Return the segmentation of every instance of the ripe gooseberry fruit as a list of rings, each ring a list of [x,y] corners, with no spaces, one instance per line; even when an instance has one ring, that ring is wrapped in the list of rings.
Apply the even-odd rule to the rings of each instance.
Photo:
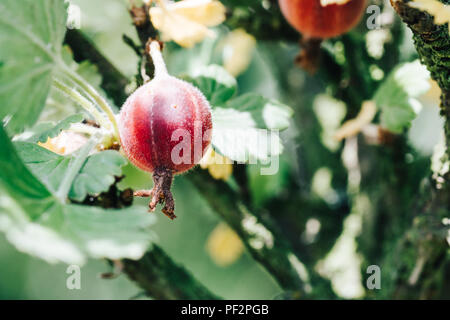
[[[302,51],[296,59],[297,64],[312,74],[317,70],[320,58],[320,46],[323,39],[335,37],[345,33],[357,25],[363,14],[366,3],[366,0],[351,0],[344,4],[331,4],[324,6],[321,5],[321,0],[278,0],[282,13],[291,26],[301,33],[303,37],[299,42],[302,47]]]
[[[345,33],[357,25],[363,14],[367,0],[351,0],[344,4],[332,4],[324,6],[321,5],[321,0],[279,0],[279,4],[282,12],[287,21],[298,31],[304,36],[308,38],[325,39],[335,37]]]
[[[166,203],[161,211],[171,219],[176,217],[174,213],[174,201],[170,190],[173,175],[187,171],[200,161],[210,142],[212,125],[210,106],[208,101],[198,89],[186,82],[169,75],[162,57],[158,41],[152,41],[150,45],[150,52],[155,68],[155,77],[149,82],[137,89],[127,100],[121,110],[119,117],[119,133],[122,147],[129,160],[137,167],[148,172],[153,172],[153,189],[149,190],[135,191],[134,196],[152,197],[148,208],[153,211],[158,203]]]

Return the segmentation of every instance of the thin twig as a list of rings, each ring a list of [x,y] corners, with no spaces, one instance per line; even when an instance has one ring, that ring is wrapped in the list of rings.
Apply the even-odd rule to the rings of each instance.
[[[113,100],[116,106],[121,106],[125,101],[127,97],[125,89],[128,83],[128,78],[122,77],[119,70],[115,68],[93,44],[80,30],[74,29],[70,30],[67,30],[64,42],[71,47],[74,56],[74,60],[78,62],[84,61],[86,60],[97,66],[98,70],[102,77],[101,88],[108,92],[108,96]]]

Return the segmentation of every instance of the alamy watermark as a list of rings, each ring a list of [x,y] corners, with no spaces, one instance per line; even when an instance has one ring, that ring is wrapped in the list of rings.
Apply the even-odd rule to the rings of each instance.
[[[72,290],[80,290],[81,288],[81,270],[80,266],[76,265],[69,265],[66,270],[66,273],[70,275],[66,278],[66,285],[67,289]]]
[[[370,275],[367,279],[366,281],[366,285],[367,289],[372,290],[376,289],[379,290],[381,289],[381,268],[377,265],[371,265],[367,267],[366,273]]]
[[[367,18],[366,25],[369,30],[381,29],[381,10],[380,6],[376,5],[371,5],[367,7],[366,12],[370,16]]]

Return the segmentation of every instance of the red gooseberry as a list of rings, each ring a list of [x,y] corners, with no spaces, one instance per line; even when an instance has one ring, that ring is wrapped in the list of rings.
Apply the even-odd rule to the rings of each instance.
[[[135,196],[146,196],[151,197],[150,210],[154,210],[157,204],[165,202],[162,212],[172,219],[175,218],[173,197],[170,191],[173,175],[187,171],[200,161],[211,140],[212,119],[209,102],[197,88],[186,82],[169,75],[163,60],[158,41],[153,41],[150,45],[150,52],[155,68],[155,77],[149,82],[137,89],[127,100],[121,110],[119,118],[119,131],[121,143],[123,150],[131,162],[142,170],[153,173],[154,186],[152,190],[135,191]]]
[[[298,31],[305,37],[310,38],[326,39],[338,36],[344,34],[358,24],[363,14],[366,4],[366,0],[351,0],[344,4],[331,4],[324,6],[321,5],[321,0],[279,0],[279,4],[282,12],[287,21]]]

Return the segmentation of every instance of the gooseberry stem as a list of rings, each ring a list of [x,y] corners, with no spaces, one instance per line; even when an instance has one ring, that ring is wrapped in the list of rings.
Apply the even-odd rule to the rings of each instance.
[[[111,108],[103,97],[88,83],[80,76],[75,72],[67,67],[63,67],[63,73],[71,80],[83,90],[87,95],[93,99],[93,100],[99,107],[107,116],[112,126],[114,136],[118,141],[119,133],[117,122],[114,114]]]
[[[67,96],[77,103],[84,109],[92,115],[98,122],[102,127],[110,128],[110,125],[106,118],[97,109],[90,101],[83,96],[77,91],[58,80],[53,78],[53,86]]]
[[[150,44],[150,54],[153,61],[154,66],[155,70],[155,78],[168,75],[168,72],[164,61],[162,55],[159,43],[158,41],[152,41]]]

